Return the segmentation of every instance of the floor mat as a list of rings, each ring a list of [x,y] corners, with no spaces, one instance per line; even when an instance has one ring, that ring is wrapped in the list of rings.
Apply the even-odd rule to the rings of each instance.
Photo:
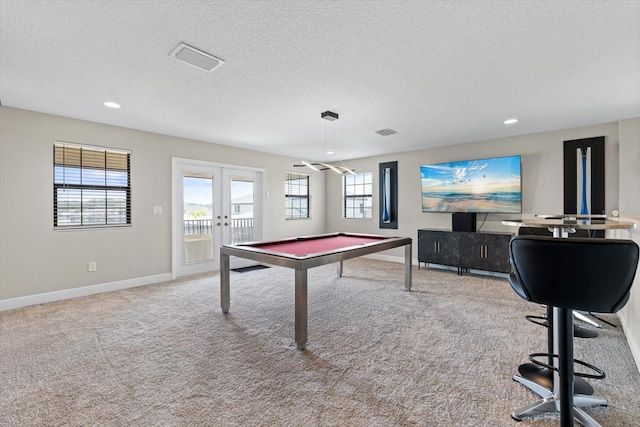
[[[242,273],[247,272],[264,269],[270,268],[270,267],[262,265],[255,265],[253,266],[243,267],[234,269],[230,269],[233,271]]]

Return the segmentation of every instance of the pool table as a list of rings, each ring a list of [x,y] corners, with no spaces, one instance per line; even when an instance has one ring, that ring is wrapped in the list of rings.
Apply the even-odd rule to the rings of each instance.
[[[409,291],[411,286],[412,238],[396,237],[341,232],[318,235],[289,238],[274,241],[254,242],[220,246],[220,287],[221,307],[224,314],[228,313],[230,306],[230,281],[229,256],[235,256],[273,265],[295,269],[295,341],[299,350],[305,349],[307,342],[307,269],[331,263],[338,263],[338,276],[342,276],[342,264],[344,260],[404,246],[404,290]]]

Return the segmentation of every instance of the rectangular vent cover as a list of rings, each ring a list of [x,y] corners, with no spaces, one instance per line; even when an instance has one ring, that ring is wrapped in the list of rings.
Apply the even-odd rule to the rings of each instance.
[[[388,128],[384,129],[376,131],[376,133],[383,136],[387,136],[392,135],[397,133],[396,131]]]
[[[207,53],[182,43],[180,43],[170,55],[183,62],[209,72],[213,71],[217,67],[223,64],[225,61]]]

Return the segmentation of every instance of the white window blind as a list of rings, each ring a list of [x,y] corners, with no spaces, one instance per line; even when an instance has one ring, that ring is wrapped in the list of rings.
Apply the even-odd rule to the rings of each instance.
[[[54,229],[131,225],[131,200],[130,151],[60,142],[55,142],[53,147],[54,167],[54,183],[53,187],[54,205]]]
[[[310,175],[291,172],[287,172],[285,175],[285,211],[286,219],[308,219],[310,216],[309,193]]]

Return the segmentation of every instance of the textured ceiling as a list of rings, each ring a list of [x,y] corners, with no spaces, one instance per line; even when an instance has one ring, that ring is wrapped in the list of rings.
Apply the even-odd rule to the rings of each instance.
[[[332,160],[324,151],[326,124],[330,143],[335,129],[336,159],[347,159],[609,122],[640,115],[640,1],[267,1],[14,1],[0,0],[0,101],[2,105],[313,160]],[[210,74],[176,60],[169,55],[181,41],[223,59],[225,63]],[[319,118],[325,109],[340,113],[340,119],[332,123]],[[120,110],[106,109],[101,103],[107,99],[123,104]],[[392,128],[399,133],[384,138],[374,131]],[[521,120],[516,125],[504,126],[503,121],[514,116]]]

